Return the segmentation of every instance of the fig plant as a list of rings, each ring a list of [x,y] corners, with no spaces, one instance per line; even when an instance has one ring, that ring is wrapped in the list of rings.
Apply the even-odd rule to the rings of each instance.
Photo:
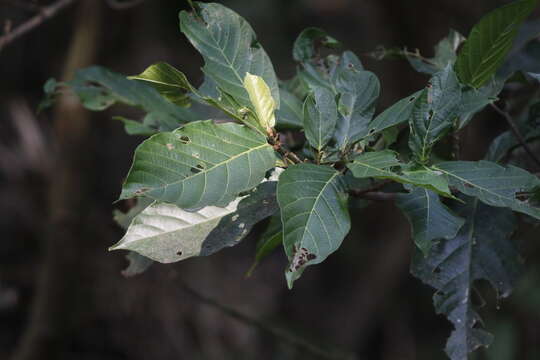
[[[405,57],[415,69],[431,76],[426,86],[376,115],[376,103],[381,90],[377,75],[365,69],[357,56],[350,51],[339,52],[340,43],[319,28],[307,28],[296,39],[292,53],[298,67],[293,79],[278,80],[270,59],[247,21],[220,3],[190,3],[192,11],[180,11],[180,29],[204,59],[204,83],[195,87],[181,71],[166,63],[156,63],[138,75],[126,77],[98,66],[79,70],[73,80],[61,84],[51,79],[45,86],[47,106],[58,92],[69,86],[87,109],[101,111],[118,102],[142,109],[146,114],[142,122],[119,117],[129,134],[148,136],[135,151],[133,163],[122,187],[120,199],[138,198],[138,204],[128,212],[114,215],[127,230],[124,237],[110,249],[130,250],[128,275],[143,271],[154,261],[170,263],[196,256],[205,256],[239,243],[258,222],[270,217],[269,226],[257,245],[256,263],[281,245],[289,261],[284,273],[290,289],[308,267],[320,263],[339,248],[351,227],[348,205],[349,197],[393,198],[410,222],[416,250],[412,260],[412,274],[435,289],[434,302],[437,313],[445,314],[455,327],[445,349],[451,360],[466,359],[471,351],[492,341],[472,303],[475,281],[485,279],[504,297],[509,294],[522,266],[512,238],[517,214],[540,220],[540,180],[538,176],[512,164],[512,155],[526,148],[540,137],[538,96],[529,98],[518,123],[495,139],[483,161],[460,161],[457,136],[485,106],[491,106],[507,118],[509,113],[494,104],[505,87],[538,87],[539,76],[523,60],[535,35],[520,32],[521,25],[538,3],[534,0],[519,0],[487,14],[472,29],[467,39],[454,30],[437,45],[433,59],[402,49],[379,49],[370,54],[376,58]]]

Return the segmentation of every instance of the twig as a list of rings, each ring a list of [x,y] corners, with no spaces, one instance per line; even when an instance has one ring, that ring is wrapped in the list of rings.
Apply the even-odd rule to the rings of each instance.
[[[528,145],[525,139],[509,114],[501,109],[493,103],[489,105],[501,116],[506,120],[512,132],[518,141],[525,150],[532,160],[540,167],[540,160],[534,153]]]
[[[128,1],[110,0],[106,0],[107,3],[110,8],[117,10],[124,10],[138,5],[145,1],[146,0],[134,0]]]
[[[256,319],[246,316],[246,315],[235,310],[199,293],[186,284],[182,281],[179,282],[184,291],[192,296],[200,302],[215,308],[232,318],[243,323],[256,328],[273,336],[284,342],[301,349],[315,356],[326,359],[335,359],[352,360],[357,358],[352,354],[347,354],[332,352],[320,347],[301,338],[297,337],[293,334],[283,329],[268,325],[268,324]]]
[[[20,25],[10,32],[0,37],[0,51],[7,45],[27,33],[31,31],[42,23],[56,15],[59,12],[68,6],[72,4],[78,0],[58,0],[58,1],[48,6],[42,8],[39,14],[36,15]]]

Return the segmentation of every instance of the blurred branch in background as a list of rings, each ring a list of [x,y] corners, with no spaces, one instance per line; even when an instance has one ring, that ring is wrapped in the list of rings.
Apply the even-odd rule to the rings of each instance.
[[[51,5],[35,9],[39,11],[39,13],[14,29],[8,32],[4,35],[0,37],[0,51],[6,46],[37,27],[47,20],[52,18],[62,10],[78,0],[59,0]],[[20,2],[21,6],[23,6],[27,3]],[[14,3],[11,0],[10,3]]]

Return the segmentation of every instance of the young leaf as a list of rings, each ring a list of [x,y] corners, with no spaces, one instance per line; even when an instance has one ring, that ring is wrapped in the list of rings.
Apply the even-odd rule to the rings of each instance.
[[[480,161],[476,162],[468,161],[452,161],[437,164],[434,168],[444,173],[447,178],[450,185],[457,188],[461,192],[466,195],[476,197],[481,201],[491,206],[498,207],[508,207],[515,211],[529,215],[540,220],[540,208],[533,207],[528,201],[517,199],[518,193],[531,190],[540,185],[540,179],[524,170],[513,166],[504,167],[495,163],[487,161]]]
[[[325,88],[319,87],[315,87],[312,94],[307,97],[304,103],[303,111],[304,115],[304,123],[305,135],[311,146],[320,152],[332,137],[337,121],[337,107],[334,94]]]
[[[473,28],[470,33],[468,38],[459,53],[455,66],[456,72],[461,82],[475,88],[479,88],[494,75],[497,70],[504,61],[506,56],[512,47],[513,41],[517,34],[521,24],[537,5],[537,0],[519,0],[497,9],[484,16]]]
[[[335,87],[339,94],[339,115],[336,127],[335,136],[338,147],[342,150],[368,135],[368,125],[374,115],[376,102],[380,92],[380,84],[376,75],[368,71],[359,71],[352,69],[348,69],[340,72],[335,81]]]
[[[262,47],[257,43],[255,34],[248,22],[233,11],[220,4],[196,2],[196,6],[199,10],[197,14],[181,11],[179,15],[181,31],[186,35],[191,43],[201,54],[206,62],[203,68],[204,73],[212,79],[221,90],[233,97],[240,107],[246,107],[254,110],[244,85],[244,79],[247,72],[262,77],[269,87],[276,104],[276,108],[279,108],[279,92],[277,80],[271,61]]]
[[[152,125],[157,131],[170,131],[189,121],[199,120],[199,116],[191,110],[177,106],[163,98],[155,89],[138,81],[130,80],[124,76],[100,67],[95,66],[77,71],[73,80],[67,83],[79,97],[82,103],[88,110],[101,111],[116,103],[120,103],[141,108],[148,113],[143,123]]]
[[[427,168],[411,171],[403,171],[402,174],[395,171],[401,170],[402,165],[397,158],[396,153],[390,150],[383,150],[381,151],[369,152],[357,155],[352,162],[347,164],[347,166],[356,178],[366,178],[389,179],[401,183],[419,186],[435,191],[440,194],[447,197],[453,197],[448,187],[448,183],[444,176]]]
[[[129,79],[140,81],[147,84],[157,90],[159,93],[170,101],[180,106],[185,106],[190,104],[190,100],[186,93],[186,86],[182,84],[187,81],[184,74],[180,72],[172,66],[164,62],[160,62],[146,68],[141,74],[134,76],[130,76]]]
[[[134,218],[124,237],[109,250],[130,250],[156,261],[164,263],[174,262],[197,256],[208,256],[224,248],[236,245],[251,229],[254,225],[277,211],[277,204],[275,196],[276,188],[276,181],[265,181],[247,196],[238,198],[224,207],[207,206],[195,212],[186,211],[172,204],[155,202]]]
[[[166,132],[155,135],[143,142],[135,152],[134,161],[122,190],[121,199],[142,195],[159,201],[172,203],[182,208],[199,208],[209,205],[224,206],[234,199],[241,192],[251,189],[261,182],[267,170],[273,167],[276,159],[273,148],[267,143],[265,137],[242,125],[232,123],[216,124],[209,120],[191,123],[173,132]]]
[[[404,213],[410,223],[412,232],[412,236],[416,245],[422,252],[427,257],[435,240],[454,238],[459,230],[464,225],[464,220],[451,212],[440,200],[438,195],[432,191],[418,187],[414,187],[410,193],[398,195],[396,204]]]
[[[462,207],[457,214],[468,220],[455,238],[442,240],[434,245],[428,258],[419,252],[414,255],[411,271],[414,276],[436,289],[433,299],[437,314],[445,314],[455,327],[447,343],[446,352],[451,360],[463,360],[469,358],[469,353],[482,346],[488,346],[492,340],[492,336],[482,328],[482,321],[473,307],[474,281],[485,279],[496,289],[499,296],[506,297],[510,294],[515,281],[521,270],[519,255],[510,239],[515,223],[513,214],[509,209],[488,207],[475,199],[467,199],[467,205]]]
[[[323,262],[329,254],[338,249],[350,228],[350,220],[346,204],[345,187],[343,176],[337,171],[330,167],[304,163],[289,167],[281,176],[278,184],[277,195],[283,226],[283,242],[286,253],[289,259],[289,265],[285,272],[289,288],[291,288],[295,280],[299,278],[306,267]]]
[[[407,97],[400,100],[385,110],[371,121],[369,125],[369,133],[374,134],[379,133],[389,128],[400,124],[409,121],[415,104],[415,102],[422,93],[422,91],[419,91]]]
[[[244,86],[247,91],[260,125],[265,129],[267,134],[271,134],[276,122],[274,112],[276,109],[276,103],[267,84],[265,82],[263,78],[253,75],[248,72],[244,79]]]
[[[410,131],[409,146],[414,153],[417,161],[423,164],[428,163],[432,147],[453,125],[455,117],[457,117],[459,113],[461,98],[461,88],[451,66],[447,66],[444,70],[434,75],[427,87],[415,102],[410,121]]]
[[[505,81],[498,78],[492,78],[489,82],[478,89],[470,88],[465,89],[462,93],[461,106],[459,112],[458,128],[460,129],[467,125],[474,115],[480,111],[486,106],[498,100],[497,95],[502,91]]]

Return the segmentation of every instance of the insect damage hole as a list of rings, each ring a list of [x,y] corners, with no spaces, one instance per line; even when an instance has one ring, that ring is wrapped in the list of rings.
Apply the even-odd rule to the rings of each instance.
[[[181,143],[185,144],[189,144],[191,141],[191,139],[187,136],[185,135],[181,135],[179,138]]]
[[[192,173],[196,174],[204,170],[205,170],[205,165],[200,163],[190,169]]]

